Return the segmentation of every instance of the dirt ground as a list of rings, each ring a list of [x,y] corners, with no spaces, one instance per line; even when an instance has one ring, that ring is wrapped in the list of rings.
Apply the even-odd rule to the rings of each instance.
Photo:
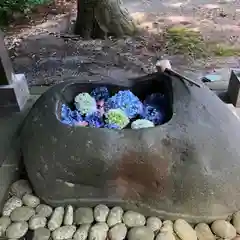
[[[159,0],[144,1],[136,0],[123,0],[124,5],[140,27],[146,30],[142,35],[136,38],[129,38],[103,41],[99,40],[89,41],[84,41],[66,33],[71,33],[71,22],[75,19],[76,13],[76,5],[73,1],[69,3],[67,9],[55,10],[44,10],[44,17],[34,14],[31,21],[23,24],[13,24],[6,32],[5,42],[9,50],[14,67],[17,72],[25,73],[30,85],[49,85],[72,78],[84,77],[92,81],[98,80],[103,77],[107,77],[109,81],[119,81],[124,78],[137,76],[155,71],[154,65],[157,59],[162,58],[167,58],[171,60],[173,67],[189,77],[196,78],[201,78],[206,72],[210,72],[220,68],[240,67],[240,63],[237,55],[226,56],[222,57],[212,57],[190,61],[180,55],[168,56],[162,49],[159,34],[167,26],[181,25],[195,31],[200,31],[203,35],[204,39],[216,43],[222,43],[240,48],[240,2],[223,0],[210,2],[202,0],[187,0],[183,2]]]

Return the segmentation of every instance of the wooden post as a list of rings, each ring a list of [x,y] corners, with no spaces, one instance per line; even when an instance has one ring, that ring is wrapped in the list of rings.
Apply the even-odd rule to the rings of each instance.
[[[3,34],[0,30],[0,115],[3,116],[9,113],[18,112],[22,110],[30,96],[28,87],[26,79],[24,74],[15,74],[13,70],[12,64],[8,54],[8,52],[5,46]]]

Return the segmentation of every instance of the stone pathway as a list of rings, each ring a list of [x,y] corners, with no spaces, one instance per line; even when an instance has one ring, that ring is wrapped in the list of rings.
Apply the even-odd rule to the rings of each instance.
[[[240,212],[236,212],[227,220],[217,220],[210,224],[203,223],[199,223],[194,226],[183,219],[178,219],[174,221],[163,219],[153,216],[145,216],[138,212],[129,210],[125,211],[121,207],[117,206],[110,208],[103,204],[95,206],[94,208],[86,207],[75,208],[69,204],[65,208],[61,206],[54,208],[41,202],[39,198],[35,196],[27,180],[21,179],[11,185],[10,192],[10,197],[4,205],[0,222],[0,236],[9,239],[17,239],[25,237],[28,239],[28,234],[32,233],[31,239],[36,240],[47,240],[51,237],[54,240],[63,240],[67,239],[82,240],[103,240],[107,239],[112,240],[154,240],[208,240],[223,239],[240,240]]]

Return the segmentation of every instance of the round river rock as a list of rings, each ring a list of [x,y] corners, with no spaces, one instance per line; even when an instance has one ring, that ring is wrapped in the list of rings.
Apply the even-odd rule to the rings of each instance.
[[[44,204],[41,204],[37,206],[36,209],[36,214],[43,217],[47,217],[47,218],[51,216],[52,212],[53,212],[52,207],[49,206]]]
[[[123,216],[123,221],[126,225],[127,227],[131,227],[144,226],[146,222],[145,216],[139,213],[132,211],[127,211]]]
[[[200,223],[196,225],[195,230],[197,234],[198,240],[215,240],[215,237],[210,228],[208,225],[209,224],[204,223]]]
[[[173,222],[170,220],[165,220],[165,222],[164,220],[161,228],[161,232],[171,232],[172,234],[173,230]]]
[[[7,228],[11,223],[11,221],[9,217],[7,216],[2,216],[0,219],[0,236],[3,236]]]
[[[211,226],[212,231],[218,236],[222,238],[231,239],[235,237],[236,235],[236,230],[233,226],[233,225],[228,222],[224,220],[217,220],[213,222]]]
[[[74,240],[87,240],[90,227],[91,227],[91,224],[84,224],[80,225],[80,226],[75,233],[73,237]]]
[[[65,212],[64,221],[63,220],[64,225],[72,225],[73,223],[73,217],[74,211],[72,206],[70,205],[69,204],[66,208]]]
[[[109,229],[107,224],[105,223],[97,223],[91,227],[89,231],[89,235],[88,239],[91,240],[105,240],[107,237],[108,229]]]
[[[2,215],[5,216],[10,216],[11,213],[15,208],[23,206],[22,205],[22,200],[19,198],[15,196],[12,197],[6,201],[6,202],[3,207],[3,211]]]
[[[233,214],[233,220],[232,218],[233,222],[233,225],[235,228],[238,234],[240,234],[240,211],[237,212]]]
[[[135,227],[131,228],[129,232],[128,233],[127,238],[128,236],[128,240],[153,240],[154,238],[154,234],[152,230],[144,226],[139,226],[141,227]]]
[[[53,240],[60,240],[71,239],[76,230],[76,226],[63,226],[59,228],[57,228],[57,229],[53,231],[52,236]]]
[[[22,199],[24,205],[25,204],[27,206],[34,208],[36,208],[40,203],[40,199],[37,197],[33,195],[29,194],[25,194]]]
[[[11,188],[10,189],[10,194],[18,197],[21,198],[27,193],[30,194],[32,193],[32,189],[28,181],[23,179],[21,179],[12,184]]]
[[[109,209],[106,205],[100,204],[101,205],[97,205],[94,209],[94,217],[97,223],[98,222],[106,222],[107,217],[109,213]]]
[[[64,208],[62,207],[57,207],[53,212],[53,213],[48,223],[48,228],[52,231],[53,231],[61,226],[62,222],[63,222],[64,212]]]
[[[158,234],[155,239],[156,240],[176,240],[178,239],[174,236],[173,232],[162,232],[158,233]],[[183,238],[182,240],[184,240]]]
[[[33,240],[49,240],[51,233],[49,229],[45,228],[39,228],[35,230],[33,236]]]
[[[174,230],[179,237],[184,240],[197,240],[197,236],[196,232],[191,226],[191,225],[184,220],[183,219],[179,219],[174,222]]]
[[[28,230],[28,226],[27,222],[23,221],[19,222],[12,223],[7,229],[6,232],[6,236],[11,239],[17,239],[22,237],[26,234]]]
[[[111,209],[107,218],[107,223],[109,227],[111,227],[119,223],[122,223],[122,217],[124,212],[122,208],[117,206],[115,207],[114,207]]]
[[[124,240],[126,238],[127,232],[127,228],[124,223],[120,223],[118,224],[117,224],[110,229],[108,233],[108,239],[111,240]]]
[[[92,208],[88,208],[80,207],[82,208],[78,208],[75,213],[75,220],[76,224],[80,225],[81,224],[91,224],[94,220],[93,212]]]
[[[46,226],[47,220],[46,218],[38,215],[34,215],[36,216],[32,216],[29,221],[29,229],[34,230],[40,228],[44,228]]]
[[[155,217],[148,217],[146,222],[146,226],[152,230],[154,232],[155,232],[159,231],[162,225],[162,222],[159,218]]]
[[[23,206],[21,207],[19,207],[13,210],[10,216],[11,220],[14,221],[28,221],[35,213],[34,209],[29,207]]]

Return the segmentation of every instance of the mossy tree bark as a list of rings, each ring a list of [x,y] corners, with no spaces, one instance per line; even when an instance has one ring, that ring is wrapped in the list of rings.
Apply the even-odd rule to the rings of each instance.
[[[120,0],[78,0],[78,11],[76,23],[75,28],[75,33],[85,38],[101,38],[105,36],[110,35],[117,37],[121,37],[125,35],[132,36],[136,31],[136,27],[133,21],[126,10],[122,8]]]

